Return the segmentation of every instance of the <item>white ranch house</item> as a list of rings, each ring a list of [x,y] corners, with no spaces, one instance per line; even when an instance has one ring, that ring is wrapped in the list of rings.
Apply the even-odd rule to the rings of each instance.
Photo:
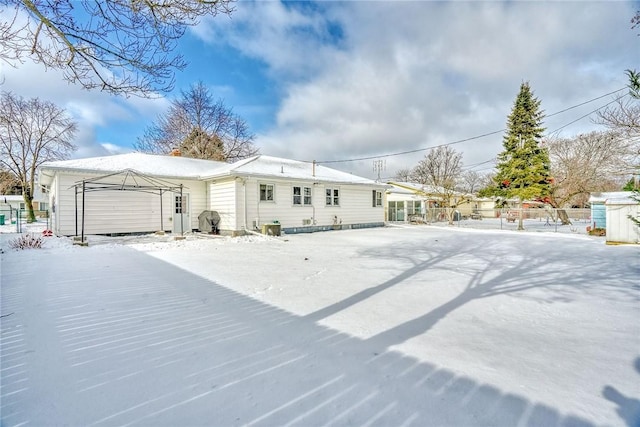
[[[205,211],[214,211],[220,219],[218,226],[221,234],[237,235],[260,230],[264,224],[278,223],[285,233],[308,232],[340,228],[356,228],[384,226],[383,194],[386,186],[371,180],[312,163],[259,155],[230,164],[226,163],[173,156],[161,156],[138,153],[52,162],[45,163],[40,169],[39,183],[47,188],[52,215],[52,230],[59,235],[78,235],[84,205],[84,234],[111,234],[151,232],[160,230],[181,233],[199,229],[199,215]],[[82,191],[83,181],[87,191]]]

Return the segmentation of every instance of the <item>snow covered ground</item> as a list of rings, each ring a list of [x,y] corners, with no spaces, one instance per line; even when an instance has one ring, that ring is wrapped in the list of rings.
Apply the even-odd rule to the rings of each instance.
[[[370,425],[639,426],[640,418],[640,246],[606,246],[603,239],[572,233],[524,233],[423,226],[405,226],[275,237],[254,236],[235,238],[190,236],[181,242],[162,236],[114,238],[89,236],[90,247],[74,247],[67,238],[47,238],[44,250],[13,251],[7,248],[11,234],[0,234],[2,287],[0,371],[1,425],[266,425]]]

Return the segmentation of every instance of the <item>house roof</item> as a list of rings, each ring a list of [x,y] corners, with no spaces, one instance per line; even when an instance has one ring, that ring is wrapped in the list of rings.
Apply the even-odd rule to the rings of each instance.
[[[406,194],[413,194],[418,193],[426,195],[433,195],[437,196],[446,193],[450,193],[443,188],[435,186],[417,183],[407,182],[387,182],[394,188],[390,191]],[[455,191],[451,194],[458,195],[462,195],[464,194],[459,192]]]
[[[604,204],[607,200],[612,199],[626,199],[630,197],[633,193],[629,191],[620,191],[616,192],[595,192],[590,194],[589,203]]]
[[[361,184],[385,186],[372,180],[316,164],[314,173],[314,163],[261,155],[255,156],[232,163],[228,163],[175,156],[155,155],[140,153],[129,153],[118,155],[49,162],[44,163],[40,169],[40,183],[48,185],[55,171],[85,172],[103,174],[131,170],[148,175],[167,178],[212,179],[227,176],[254,176],[274,179],[279,178],[354,184]]]
[[[301,161],[262,155],[259,155],[245,159],[218,169],[213,174],[203,177],[213,179],[217,177],[230,175],[241,176],[251,176],[278,179],[288,179],[342,183],[353,184],[361,184],[385,186],[385,184],[377,183],[372,180],[317,164]]]

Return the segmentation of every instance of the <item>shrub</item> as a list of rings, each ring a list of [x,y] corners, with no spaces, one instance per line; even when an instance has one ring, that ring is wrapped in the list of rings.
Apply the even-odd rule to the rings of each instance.
[[[606,234],[606,230],[605,228],[601,228],[595,227],[597,228],[590,229],[588,230],[588,234],[594,236],[605,236]]]
[[[9,242],[9,247],[13,249],[19,250],[30,249],[41,249],[44,242],[43,238],[32,234],[23,234]]]

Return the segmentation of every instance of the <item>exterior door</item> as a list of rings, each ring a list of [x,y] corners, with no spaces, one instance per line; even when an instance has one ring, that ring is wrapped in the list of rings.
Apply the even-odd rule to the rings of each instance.
[[[181,197],[180,193],[174,195],[173,220],[173,225],[172,232],[175,233],[180,234],[191,231],[190,212],[190,208],[189,204],[190,200],[188,193],[183,193]]]

